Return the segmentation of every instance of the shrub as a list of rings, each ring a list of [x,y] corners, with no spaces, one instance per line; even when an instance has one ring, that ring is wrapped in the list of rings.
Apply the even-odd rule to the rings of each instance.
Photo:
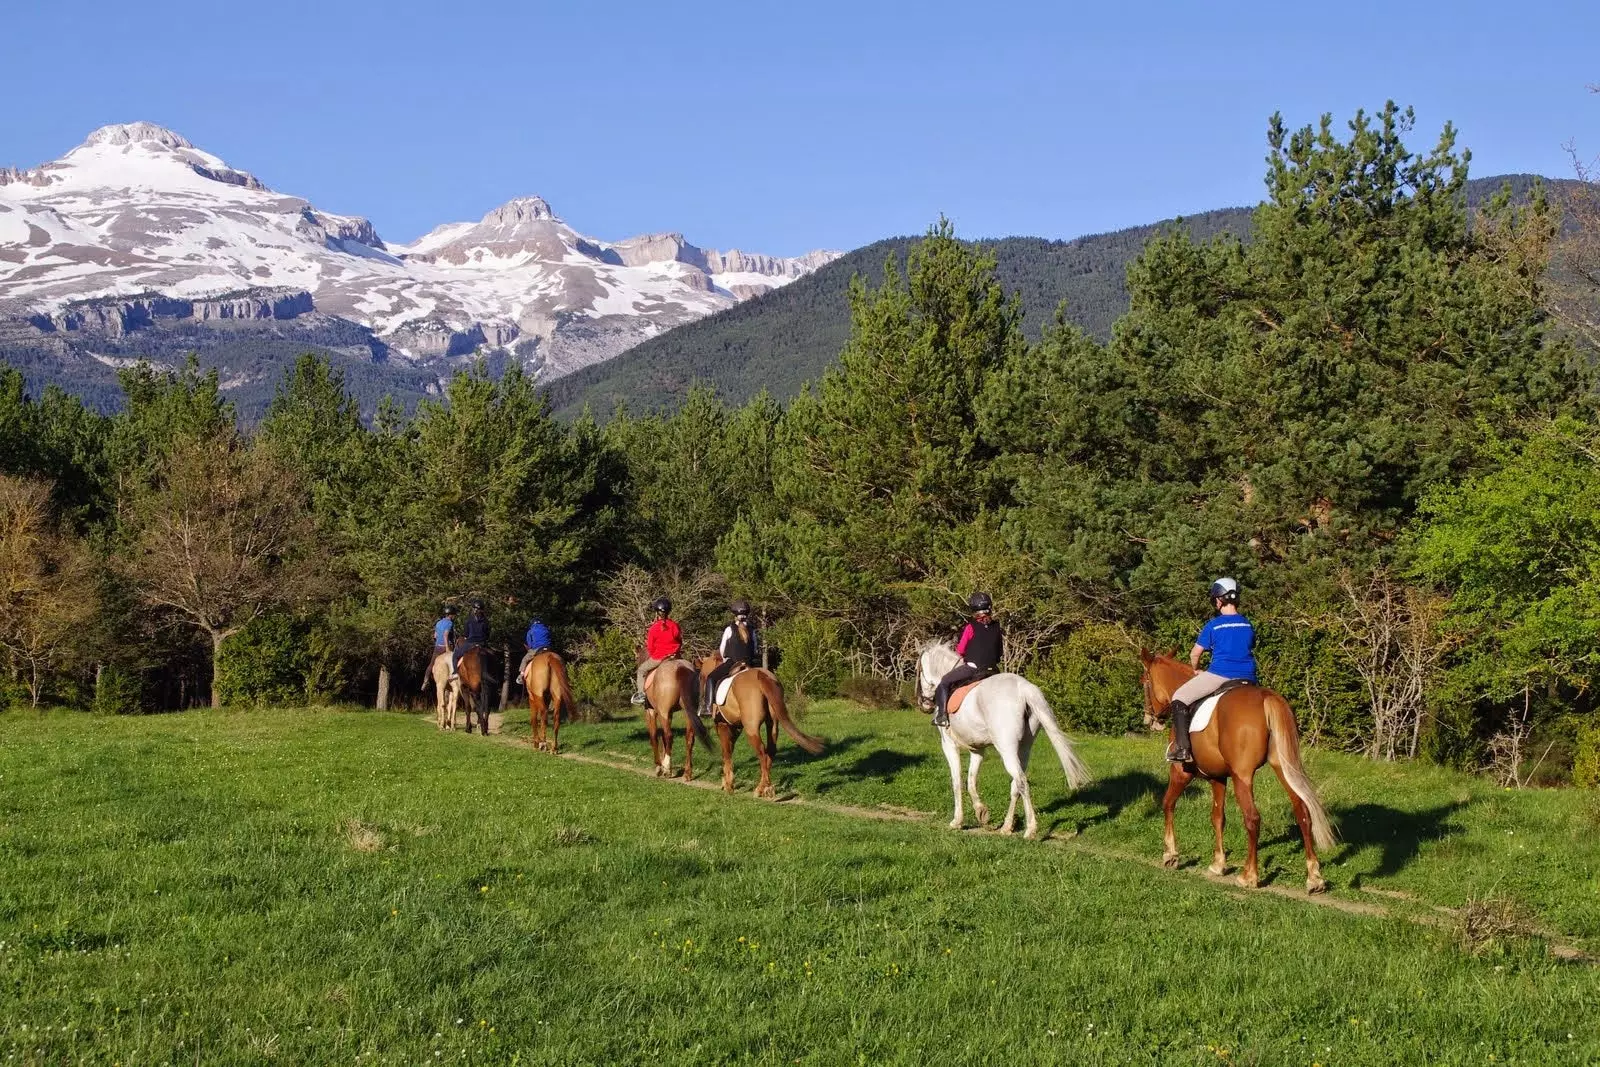
[[[142,699],[142,684],[138,675],[114,664],[108,664],[99,670],[91,710],[97,714],[138,714],[143,710]]]
[[[578,654],[569,666],[569,676],[575,700],[590,707],[612,707],[625,703],[633,690],[635,667],[635,640],[627,632],[613,627],[595,633],[580,644]]]
[[[1587,788],[1600,787],[1600,723],[1588,722],[1578,727],[1572,774],[1573,784]]]
[[[814,699],[823,699],[837,695],[846,674],[839,623],[835,620],[800,614],[784,619],[770,628],[767,637],[775,648],[781,648],[782,654],[775,672],[786,692]]]
[[[306,632],[288,615],[274,614],[257,618],[224,641],[219,659],[217,685],[224,704],[249,703],[260,705],[276,703],[296,703],[306,699],[311,660]]]
[[[1139,659],[1121,631],[1112,625],[1094,623],[1082,625],[1052,649],[1037,672],[1037,681],[1066,727],[1100,733],[1120,734],[1141,727],[1143,712]]]
[[[894,708],[902,706],[902,685],[893,679],[859,675],[852,675],[844,680],[839,691],[844,697],[869,708]]]

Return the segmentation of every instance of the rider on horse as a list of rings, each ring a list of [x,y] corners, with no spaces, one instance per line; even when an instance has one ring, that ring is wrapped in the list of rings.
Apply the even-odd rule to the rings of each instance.
[[[675,658],[682,649],[681,628],[670,617],[672,605],[667,597],[659,597],[652,605],[656,618],[647,631],[645,643],[645,658],[636,669],[636,689],[631,702],[640,706],[645,703],[645,677],[665,660]]]
[[[704,683],[700,703],[702,717],[709,715],[716,691],[724,679],[741,667],[759,665],[758,632],[750,621],[750,604],[744,600],[738,600],[729,605],[735,619],[723,632],[718,649],[722,662],[714,668]]]
[[[432,678],[433,667],[439,656],[449,653],[453,649],[455,640],[454,619],[456,611],[453,605],[446,604],[443,608],[443,615],[433,626],[433,647],[427,668],[423,674],[421,690],[426,690]]]
[[[1223,577],[1213,582],[1209,590],[1217,614],[1205,623],[1190,653],[1190,665],[1200,672],[1179,687],[1173,695],[1167,711],[1172,715],[1174,739],[1167,756],[1169,762],[1186,763],[1193,760],[1189,728],[1193,708],[1230,679],[1243,679],[1251,683],[1258,681],[1253,651],[1255,637],[1252,624],[1238,611],[1238,584],[1234,579]],[[1210,653],[1210,661],[1205,671],[1198,670],[1204,653]]]
[[[461,659],[466,652],[475,647],[486,646],[490,637],[489,624],[486,616],[483,600],[474,598],[471,602],[472,611],[466,623],[464,638],[455,646],[452,663],[452,675],[456,673]]]
[[[515,676],[519,685],[530,661],[538,654],[553,647],[553,639],[550,629],[540,618],[535,617],[530,623],[524,637],[525,652]]]
[[[1003,641],[1000,626],[992,619],[992,601],[988,593],[976,592],[969,597],[968,606],[974,616],[962,632],[954,650],[963,661],[943,676],[935,689],[933,722],[936,727],[949,726],[947,706],[951,692],[960,685],[986,677],[996,672],[1002,659]]]

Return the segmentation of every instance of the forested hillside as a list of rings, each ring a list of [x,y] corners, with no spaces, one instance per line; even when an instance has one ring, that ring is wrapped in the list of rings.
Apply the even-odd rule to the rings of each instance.
[[[849,335],[849,283],[857,274],[875,285],[891,255],[902,267],[908,251],[920,238],[900,237],[874,242],[781,289],[651,339],[618,356],[551,382],[547,387],[555,409],[569,417],[586,405],[603,416],[623,402],[635,411],[680,404],[696,383],[711,384],[727,400],[738,403],[764,390],[781,400],[792,396],[836,360]],[[1223,233],[1249,236],[1251,208],[1223,208],[1188,217],[1065,241],[1021,236],[975,242],[993,253],[997,281],[1023,301],[1023,334],[1035,340],[1064,302],[1068,320],[1099,341],[1108,340],[1113,322],[1129,308],[1125,271],[1151,237],[1177,226],[1199,243]],[[1470,211],[1509,182],[1516,196],[1525,197],[1536,179],[1528,174],[1470,180],[1465,190]]]

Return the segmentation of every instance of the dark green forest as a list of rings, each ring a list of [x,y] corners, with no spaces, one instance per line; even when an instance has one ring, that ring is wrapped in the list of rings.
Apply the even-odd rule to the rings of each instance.
[[[547,384],[555,409],[570,418],[586,405],[605,413],[624,403],[635,411],[678,405],[697,384],[712,384],[728,400],[739,403],[765,391],[785,401],[834,362],[850,334],[850,280],[858,275],[876,281],[891,257],[903,270],[907,253],[921,239],[901,236],[870,244],[782,288],[651,339],[606,362],[587,367]],[[1064,241],[1019,236],[976,242],[994,256],[996,277],[1007,291],[1021,297],[1024,335],[1036,340],[1064,304],[1067,320],[1101,342],[1109,340],[1114,322],[1128,311],[1127,269],[1151,238],[1178,227],[1200,243],[1227,232],[1249,240],[1252,209],[1226,208],[1178,219]],[[1465,189],[1469,213],[1508,184],[1516,198],[1526,198],[1537,179],[1529,174],[1469,180]],[[1572,183],[1548,183],[1553,192]]]
[[[1591,356],[1571,315],[1573,264],[1599,233],[1582,209],[1563,213],[1539,184],[1474,199],[1453,128],[1414,148],[1410,114],[1391,105],[1343,124],[1268,128],[1267,194],[1240,233],[1169,227],[1145,234],[1122,279],[1127,307],[1098,335],[1066,315],[1037,318],[1037,291],[1009,280],[994,246],[961,241],[943,221],[873,272],[849,270],[838,346],[792,399],[691,388],[673,409],[558,420],[554,402],[515,368],[474,367],[413,408],[387,401],[367,420],[341,366],[307,354],[283,377],[262,421],[244,429],[213,371],[123,370],[121,409],[104,416],[54,388],[33,396],[15,369],[0,374],[0,637],[6,658],[3,700],[129,712],[212,703],[390,699],[414,691],[441,604],[482,596],[507,655],[534,614],[551,623],[587,707],[621,703],[649,601],[664,591],[678,603],[692,649],[707,647],[729,596],[755,600],[781,653],[780,676],[797,701],[845,692],[891,696],[921,640],[950,633],[971,590],[992,592],[1007,635],[1007,665],[1037,679],[1071,729],[1122,732],[1139,724],[1138,648],[1187,649],[1205,616],[1209,580],[1234,575],[1261,636],[1262,680],[1289,695],[1308,740],[1385,759],[1427,758],[1485,770],[1501,782],[1600,781],[1595,685],[1600,679],[1600,444]],[[805,299],[799,283],[772,298]]]

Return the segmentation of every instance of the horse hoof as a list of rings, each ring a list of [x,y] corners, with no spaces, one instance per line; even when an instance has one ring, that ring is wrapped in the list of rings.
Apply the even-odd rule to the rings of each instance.
[[[1008,836],[1014,834],[1014,828],[1010,825],[1002,825],[997,832],[1001,835]]]
[[[954,819],[947,824],[950,829],[955,830],[961,830],[963,827],[963,820],[959,819]]]
[[[1307,880],[1306,887],[1308,894],[1317,894],[1326,892],[1328,889],[1328,883],[1323,879],[1318,877],[1316,878]]]
[[[1163,854],[1162,861],[1162,866],[1167,869],[1177,869],[1179,865],[1179,855],[1176,853]]]
[[[1023,838],[1026,840],[1037,840],[1038,836],[1037,828],[1027,828],[1023,834]]]
[[[1259,876],[1254,876],[1248,877],[1242,874],[1235,880],[1240,887],[1248,889],[1256,889],[1259,885]]]
[[[1215,862],[1207,868],[1208,873],[1215,876],[1222,876],[1226,874],[1228,869],[1225,863],[1219,862]]]
[[[986,824],[989,811],[984,807],[980,806],[975,811],[975,816],[977,823],[981,826]]]

